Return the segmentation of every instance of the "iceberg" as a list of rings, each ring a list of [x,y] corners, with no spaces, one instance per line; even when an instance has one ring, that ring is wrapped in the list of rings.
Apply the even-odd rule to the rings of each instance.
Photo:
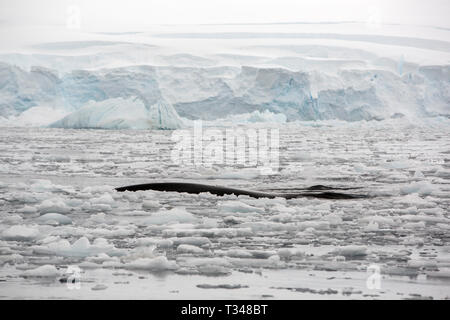
[[[65,116],[70,112],[61,108],[56,108],[44,106],[36,106],[28,109],[23,112],[17,116],[12,116],[8,118],[0,118],[0,125],[9,127],[14,126],[29,126],[34,127],[45,126],[50,124],[60,119]]]
[[[131,97],[129,98],[114,98],[98,102],[92,101],[62,119],[51,124],[50,127],[59,128],[73,128],[118,129],[177,129],[183,127],[183,122],[171,105],[163,101],[160,101],[147,108],[143,102],[138,97]]]

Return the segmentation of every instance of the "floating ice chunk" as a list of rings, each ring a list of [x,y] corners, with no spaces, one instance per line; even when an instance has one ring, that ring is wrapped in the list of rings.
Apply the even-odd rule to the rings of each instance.
[[[50,180],[40,179],[35,179],[33,180],[32,181],[31,188],[35,191],[49,191],[53,190],[53,184]]]
[[[100,254],[86,258],[86,261],[91,262],[97,263],[102,263],[106,261],[118,261],[118,258],[116,257],[111,257],[105,253],[100,253]]]
[[[198,268],[196,269],[202,274],[210,276],[220,276],[229,275],[232,273],[230,269],[226,267],[218,265],[204,265],[196,267]]]
[[[42,197],[39,195],[34,193],[22,192],[13,192],[9,194],[8,202],[9,201],[19,201],[22,203],[26,203],[33,204],[39,202],[48,198],[49,196],[48,194],[44,194],[46,195]]]
[[[287,200],[287,199],[279,197],[275,198],[261,198],[257,199],[251,198],[247,198],[239,197],[241,201],[254,206],[263,207],[275,207],[279,205],[286,208]]]
[[[199,228],[215,228],[219,227],[221,222],[223,222],[219,219],[206,217],[205,216],[202,220],[201,224],[198,225]]]
[[[123,266],[123,264],[118,260],[112,260],[110,261],[105,261],[102,263],[102,267],[105,268],[122,268]]]
[[[122,195],[122,197],[130,202],[138,202],[139,200],[139,196],[134,192],[124,192]]]
[[[50,278],[54,278],[59,277],[61,273],[57,270],[55,266],[51,265],[44,265],[34,269],[28,270],[23,273],[23,276],[28,277],[35,277]]]
[[[92,262],[88,261],[84,261],[80,263],[77,266],[83,269],[97,269],[99,268],[99,264]],[[119,263],[120,265],[120,262]]]
[[[411,214],[417,214],[418,212],[418,210],[416,206],[413,206],[409,207],[405,209],[404,208],[402,213]]]
[[[159,248],[171,248],[174,244],[172,240],[168,239],[158,239],[147,237],[143,237],[145,238],[140,238],[136,240],[136,245],[141,246],[146,246],[153,245]]]
[[[239,224],[243,223],[248,220],[247,219],[243,217],[227,216],[223,218],[223,222],[229,224]]]
[[[158,201],[150,200],[144,200],[142,206],[143,209],[156,210],[160,208],[161,206],[159,202]]]
[[[50,157],[49,158],[48,160],[56,162],[70,162],[71,160],[70,156],[60,155],[54,155]]]
[[[252,258],[248,259],[244,258],[228,258],[229,261],[236,267],[240,267],[263,268],[281,268],[285,266],[285,264],[280,258],[278,255],[273,255],[266,259],[258,259]]]
[[[203,249],[193,245],[183,244],[182,244],[177,247],[177,253],[185,253],[200,254],[204,253],[204,251]]]
[[[311,228],[317,230],[326,230],[330,229],[330,222],[328,221],[305,221],[301,222],[297,222],[296,226],[299,231],[305,230]]]
[[[396,222],[393,218],[381,216],[374,215],[376,216],[371,216],[362,218],[361,221],[366,222],[368,222],[368,224],[375,223],[377,223],[379,227],[380,226],[392,226],[396,224]]]
[[[117,249],[105,239],[97,238],[92,245],[86,237],[82,237],[76,241],[72,244],[71,244],[65,239],[49,243],[49,244],[40,246],[36,246],[33,248],[35,253],[42,254],[52,254],[61,256],[74,257],[86,257],[103,253],[110,255],[119,255],[122,253]]]
[[[84,203],[84,201],[80,199],[69,199],[65,201],[66,204],[71,207],[81,207]]]
[[[210,266],[222,266],[229,267],[232,265],[231,264],[228,259],[223,258],[219,257],[204,258],[192,257],[181,257],[177,259],[177,263],[180,265],[189,267]]]
[[[41,214],[50,213],[60,213],[62,214],[69,213],[71,209],[66,205],[64,201],[58,198],[54,198],[56,199],[52,199],[44,200],[38,207],[38,209]]]
[[[292,231],[296,229],[296,226],[292,223],[286,223],[268,222],[259,221],[257,222],[246,222],[239,225],[239,227],[246,229],[246,228],[250,228],[252,232],[264,232],[285,231]]]
[[[108,288],[109,287],[103,284],[98,284],[96,285],[95,286],[91,288],[91,290],[96,291],[104,290]]]
[[[224,254],[225,256],[239,258],[249,258],[253,257],[253,254],[247,250],[241,249],[231,249],[224,252]],[[216,251],[215,251],[216,253],[218,252]]]
[[[425,178],[424,174],[419,170],[416,170],[414,174],[413,178],[417,179],[421,179]]]
[[[349,245],[350,246],[345,246],[335,249],[335,250],[331,252],[336,255],[340,255],[346,257],[354,257],[363,256],[367,255],[367,248],[363,246]]]
[[[339,225],[343,222],[342,217],[341,218],[342,213],[331,213],[326,216],[325,215],[325,219],[331,224],[329,225],[335,225],[333,226]]]
[[[36,208],[31,206],[26,205],[22,208],[17,210],[18,213],[31,214],[33,214],[37,212],[37,209]]]
[[[433,206],[434,208],[435,204],[433,203],[431,203],[425,199],[421,198],[418,194],[414,193],[412,194],[408,194],[398,199],[398,202],[401,203],[409,205],[413,205],[417,207],[422,207]]]
[[[271,250],[252,250],[249,252],[253,255],[251,256],[258,259],[266,259],[273,256],[276,256],[276,252]]]
[[[97,186],[92,186],[86,187],[80,192],[89,194],[104,193],[110,193],[114,191],[114,187],[113,186],[105,185],[101,185]]]
[[[366,166],[362,164],[358,163],[353,165],[354,171],[358,172],[359,173],[365,173],[369,171],[369,168]]]
[[[64,191],[69,193],[73,193],[74,189],[73,188],[69,186],[65,186],[57,185],[53,183],[49,180],[41,179],[32,179],[31,182],[30,190],[34,192],[47,192]]]
[[[409,160],[397,160],[395,161],[385,162],[382,166],[389,169],[406,169],[411,167],[414,166],[414,162]]]
[[[90,206],[83,206],[83,209],[87,211],[98,212],[106,211],[107,212],[112,210],[112,209],[111,205],[105,204],[93,204]]]
[[[114,212],[113,213],[114,215],[121,216],[149,216],[150,214],[149,212],[141,210],[136,210],[128,211],[124,210],[126,211]]]
[[[364,231],[371,232],[378,231],[379,229],[379,225],[378,223],[374,221],[370,221],[368,225],[364,228]]]
[[[162,225],[172,223],[182,223],[197,222],[198,218],[191,213],[187,211],[183,208],[174,208],[170,210],[162,210],[152,214],[150,217],[143,219],[144,223],[152,225]]]
[[[245,236],[249,236],[253,234],[251,228],[210,228],[206,229],[169,229],[163,230],[163,236],[174,237],[174,236],[181,237],[188,237],[192,236],[209,237],[230,237]]]
[[[408,246],[420,246],[424,244],[424,239],[414,236],[406,236],[408,237],[404,237],[401,243],[404,245]]]
[[[171,248],[174,244],[172,240],[168,239],[161,239],[156,242],[156,246],[159,248]]]
[[[327,212],[327,213],[331,211],[331,207],[330,203],[325,203],[321,202],[323,203],[316,204],[312,206],[312,210],[317,211],[322,211]]]
[[[419,182],[411,183],[411,184],[404,186],[400,188],[400,193],[404,195],[413,193],[417,193],[421,196],[426,196],[431,194],[439,190],[438,188],[427,181],[421,181]]]
[[[284,214],[295,214],[297,213],[297,209],[292,207],[289,207],[283,204],[279,203],[272,203],[272,205],[270,208],[271,211],[278,212]]]
[[[437,217],[419,214],[413,215],[405,214],[400,217],[401,220],[410,221],[415,221],[433,223],[449,223],[449,219],[448,219],[444,217]]]
[[[64,215],[56,213],[47,213],[37,218],[37,221],[44,224],[58,224],[62,225],[67,224],[71,224],[72,220],[68,217]]]
[[[183,237],[179,238],[175,237],[170,239],[174,245],[186,244],[196,246],[209,246],[211,245],[211,241],[208,238],[204,237]]]
[[[199,224],[187,223],[173,223],[169,225],[166,227],[169,229],[193,229],[199,227]]]
[[[99,197],[91,199],[91,203],[94,204],[100,204],[111,205],[115,202],[112,196],[108,193],[105,193]]]
[[[130,262],[143,258],[154,258],[158,256],[155,252],[155,246],[151,245],[153,246],[143,247],[138,247],[133,250],[129,253],[120,259],[124,262]]]
[[[265,211],[264,209],[252,206],[238,200],[234,201],[222,201],[218,203],[218,206],[219,212],[227,214],[227,215],[231,213],[264,213]]]
[[[434,173],[436,175],[434,176],[440,177],[446,179],[450,178],[450,170],[448,169],[446,169],[442,168],[438,170]]]
[[[338,256],[334,256],[333,259],[334,262],[344,262],[346,261],[346,257],[344,256],[336,255]]]
[[[48,236],[44,238],[39,240],[38,241],[39,244],[46,244],[60,240],[60,237],[58,236]]]
[[[279,222],[283,223],[292,222],[294,217],[292,214],[285,213],[281,213],[270,217],[270,221]]]
[[[16,214],[11,214],[13,215],[8,215],[5,217],[4,217],[2,222],[8,224],[19,224],[23,222],[23,218],[20,215]]]
[[[421,222],[415,222],[403,223],[402,226],[403,229],[425,229],[426,225],[427,224],[423,221],[419,221]]]
[[[200,273],[205,275],[214,276],[218,276],[227,275],[231,274],[230,266],[232,266],[230,262],[226,259],[217,257],[211,258],[203,258],[191,257],[187,258],[183,257],[179,257],[176,262],[183,267],[194,268]]]
[[[96,214],[92,214],[89,218],[88,221],[94,223],[105,223],[106,221],[106,214],[102,212]]]
[[[153,258],[140,258],[134,261],[124,264],[125,268],[129,269],[144,270],[157,271],[174,270],[178,269],[177,263],[173,261],[169,261],[165,256],[160,256]]]
[[[17,225],[19,226],[13,226],[3,231],[2,236],[2,238],[6,240],[19,241],[30,241],[34,240],[38,238],[40,234],[39,230],[35,227],[29,227],[21,225]]]
[[[282,248],[277,251],[277,255],[281,258],[279,259],[289,259],[293,257],[301,258],[305,257],[305,253],[303,250],[291,248]]]
[[[0,265],[2,265],[8,263],[16,265],[20,263],[24,263],[26,261],[25,257],[19,254],[15,254],[5,255],[5,250],[0,250],[2,251],[2,255],[0,255]]]
[[[125,226],[116,226],[111,229],[101,228],[92,228],[87,230],[86,233],[93,237],[117,238],[118,237],[128,237],[133,236],[135,235],[137,226],[133,225],[127,225]]]

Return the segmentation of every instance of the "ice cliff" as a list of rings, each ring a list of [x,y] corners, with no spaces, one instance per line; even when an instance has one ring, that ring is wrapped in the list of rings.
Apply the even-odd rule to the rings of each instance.
[[[381,68],[367,69],[350,69],[327,72],[322,70],[297,72],[282,68],[258,67],[194,67],[138,66],[104,69],[92,71],[78,70],[61,74],[43,67],[33,67],[28,71],[10,64],[0,63],[0,117],[11,120],[18,119],[22,113],[32,108],[48,112],[49,124],[55,121],[55,112],[65,117],[53,123],[57,127],[82,128],[144,128],[171,129],[183,126],[182,118],[212,120],[257,112],[268,112],[285,115],[287,121],[336,119],[348,121],[368,120],[407,116],[421,117],[450,116],[450,66],[425,66],[402,73]]]

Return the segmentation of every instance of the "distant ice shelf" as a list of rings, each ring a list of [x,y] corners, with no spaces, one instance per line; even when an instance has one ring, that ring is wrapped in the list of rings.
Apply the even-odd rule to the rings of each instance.
[[[450,66],[424,66],[402,74],[382,69],[349,69],[332,72],[316,71],[293,71],[283,68],[243,67],[189,67],[135,66],[96,70],[97,71],[77,70],[62,74],[44,67],[34,67],[29,71],[0,62],[0,124],[62,127],[67,128],[96,128],[119,129],[128,128],[177,129],[192,120],[201,119],[207,121],[222,119],[241,122],[340,120],[346,121],[377,120],[402,117],[423,118],[450,115]]]

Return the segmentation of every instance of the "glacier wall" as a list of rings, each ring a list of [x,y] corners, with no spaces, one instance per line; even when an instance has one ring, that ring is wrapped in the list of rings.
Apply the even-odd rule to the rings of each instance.
[[[336,119],[348,121],[383,119],[402,116],[419,118],[450,115],[450,66],[425,66],[403,73],[382,69],[353,69],[325,71],[321,70],[297,72],[282,68],[218,66],[209,67],[136,66],[95,70],[76,70],[60,74],[56,71],[42,67],[32,67],[29,71],[10,64],[0,63],[0,117],[14,119],[30,108],[46,107],[61,111],[61,115],[72,113],[53,125],[73,127],[102,127],[119,128],[126,127],[135,128],[148,127],[148,119],[154,128],[169,128],[181,126],[182,122],[179,118],[213,120],[255,112],[268,112],[285,115],[287,121],[304,120],[321,120]]]

